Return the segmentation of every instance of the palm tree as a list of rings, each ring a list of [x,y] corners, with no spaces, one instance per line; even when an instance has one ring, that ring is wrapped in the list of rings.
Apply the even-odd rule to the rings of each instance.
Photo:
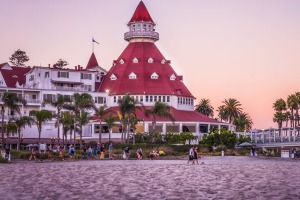
[[[14,136],[15,134],[16,132],[17,134],[17,127],[15,123],[7,123],[5,128],[6,130],[6,137],[7,135],[6,146],[8,143],[8,139],[10,135]]]
[[[281,98],[279,99],[277,99],[273,105],[273,108],[276,110],[274,111],[278,111],[281,112],[286,110],[286,102]]]
[[[274,110],[275,108],[276,113],[274,115],[273,121],[278,123],[279,133],[281,136],[281,132],[282,124],[285,120],[286,122],[286,114],[282,111],[286,111],[287,107],[286,109],[286,102],[281,98],[279,99],[277,99],[273,105]]]
[[[78,94],[80,93],[74,93],[72,97],[72,99],[73,101],[65,105],[64,108],[69,110],[73,112],[75,120],[74,121],[74,149],[76,145],[75,143],[76,131],[76,130],[77,124],[76,126],[77,120],[80,116],[80,112],[89,110],[90,109],[94,107],[93,97],[89,94],[88,93],[84,93]],[[80,143],[80,147],[82,147],[82,141],[81,139]],[[82,140],[82,135],[81,134],[80,137]]]
[[[222,114],[225,120],[229,122],[231,124],[237,116],[238,117],[242,112],[241,104],[238,100],[231,98],[227,99],[225,99],[225,100],[221,102],[224,103],[224,104],[222,108]]]
[[[161,117],[166,118],[170,120],[174,123],[175,119],[171,113],[170,108],[170,106],[164,103],[160,102],[155,102],[154,106],[149,109],[146,109],[145,112],[146,117],[151,116],[152,116],[152,125],[153,129],[152,142],[156,141],[155,140],[155,130],[157,117]]]
[[[296,92],[295,94],[297,98],[298,106],[296,110],[295,119],[297,122],[297,126],[299,126],[299,115],[300,101],[300,92]],[[296,127],[296,123],[295,121],[295,125]]]
[[[196,109],[195,109],[196,111],[201,113],[205,115],[205,116],[212,117],[213,117],[214,113],[214,108],[211,106],[210,101],[209,99],[202,98],[199,103],[200,104],[196,105]]]
[[[4,92],[1,96],[0,98],[1,112],[2,121],[1,124],[2,130],[1,128],[2,144],[4,144],[4,130],[3,132],[4,126],[4,120],[5,110],[8,109],[19,114],[20,114],[20,104],[24,105],[25,107],[26,103],[26,100],[19,96],[15,93],[8,92]],[[4,148],[4,145],[2,145],[2,148]]]
[[[67,133],[70,132],[72,133],[73,128],[74,124],[74,119],[71,113],[69,112],[63,112],[62,114],[62,118],[60,118],[60,123],[62,124],[63,134],[63,146],[65,146],[65,138],[67,138]]]
[[[283,113],[279,111],[277,111],[274,115],[273,121],[279,124],[278,125],[278,127],[281,135],[281,133],[282,124],[285,120],[286,122],[286,115]]]
[[[18,141],[17,150],[20,150],[20,140],[21,130],[25,128],[25,126],[27,126],[31,127],[31,126],[34,121],[34,119],[28,116],[24,116],[19,118],[14,118],[10,119],[10,122],[14,122],[16,124],[18,136]]]
[[[134,129],[133,130],[133,145],[135,145],[135,133],[136,127],[140,120],[141,122],[142,120],[138,118],[134,115],[131,117],[130,124],[130,128]]]
[[[106,108],[108,107],[106,105],[100,106],[98,109],[94,104],[93,110],[94,108],[95,114],[96,115],[99,117],[99,141],[98,141],[100,145],[102,142],[102,122],[104,121],[104,117],[109,113],[113,111],[110,110]]]
[[[233,124],[236,125],[236,129],[238,132],[242,132],[251,130],[252,128],[253,122],[249,115],[247,114],[249,113],[246,113],[242,112],[236,119],[235,117]]]
[[[33,110],[29,112],[30,116],[33,116],[34,123],[35,123],[38,129],[39,137],[38,141],[39,143],[39,152],[40,150],[40,141],[42,129],[42,125],[47,121],[51,120],[52,118],[52,113],[48,110],[41,110],[39,111]]]
[[[294,127],[295,126],[294,121],[295,117],[294,119],[294,111],[295,109],[297,113],[298,109],[298,99],[296,95],[294,94],[290,95],[289,95],[287,99],[287,105],[291,112],[290,118],[291,122],[291,127]],[[296,124],[296,121],[295,122]]]
[[[138,102],[132,97],[128,94],[126,94],[122,99],[118,100],[119,113],[119,117],[121,122],[122,128],[122,142],[124,142],[124,130],[126,123],[128,126],[130,119],[130,114],[135,113],[136,110],[142,108],[138,105],[141,104]],[[125,135],[126,141],[128,140],[129,132],[129,127],[127,126],[127,138]],[[128,115],[129,117],[129,118],[127,117]],[[128,121],[126,121],[127,119]]]
[[[69,98],[66,96],[59,94],[57,94],[56,99],[47,99],[43,101],[42,105],[45,106],[45,104],[48,104],[57,109],[56,118],[56,123],[58,130],[57,129],[58,144],[60,144],[60,125],[61,111],[65,106],[67,102],[70,102],[70,98]]]
[[[77,123],[78,127],[78,128],[80,136],[80,149],[82,149],[83,145],[82,140],[83,130],[83,126],[85,126],[89,121],[88,113],[84,111],[82,111],[78,117],[77,119],[78,125]]]
[[[115,122],[116,122],[118,117],[114,116],[111,114],[107,117],[106,117],[105,121],[107,125],[109,132],[109,142],[111,142],[111,135],[112,127],[116,125]]]
[[[225,114],[224,110],[225,106],[223,105],[221,106],[219,106],[217,112],[218,112],[218,116],[219,116],[221,123],[223,120],[224,118],[225,120]]]

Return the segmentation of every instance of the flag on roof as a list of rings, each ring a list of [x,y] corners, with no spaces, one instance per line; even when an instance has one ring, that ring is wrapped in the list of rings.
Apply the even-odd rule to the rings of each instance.
[[[98,42],[93,39],[95,38],[92,38],[92,42],[99,44]]]

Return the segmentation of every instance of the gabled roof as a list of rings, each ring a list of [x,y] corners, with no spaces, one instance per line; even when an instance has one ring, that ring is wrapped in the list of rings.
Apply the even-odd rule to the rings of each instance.
[[[86,67],[86,69],[91,69],[95,67],[99,66],[99,65],[96,58],[94,53],[92,53],[90,58]]]
[[[171,66],[166,63],[162,65],[161,60],[165,59],[154,43],[146,42],[134,42],[129,44],[117,60],[116,64],[113,66],[111,68],[104,79],[102,84],[98,92],[105,92],[108,88],[112,95],[123,95],[127,93],[134,94],[142,94],[165,95],[174,95],[188,97],[193,97],[193,96],[181,80],[178,77],[174,80],[170,80],[171,75],[173,74],[177,77],[178,76]],[[129,79],[127,75],[133,72],[137,75],[137,79]],[[151,79],[151,75],[155,72],[159,75],[159,79]],[[140,62],[132,64],[132,61],[136,57]],[[118,78],[115,80],[111,80],[110,77],[114,74]],[[153,58],[154,62],[152,63],[148,63],[149,57]],[[125,60],[125,64],[120,64],[119,62],[121,59]]]
[[[169,108],[171,108],[170,111],[173,116],[175,119],[175,123],[178,122],[202,122],[207,123],[218,124],[223,123],[221,124],[225,124],[227,123],[220,122],[214,119],[208,117],[196,111],[190,111],[182,110],[178,110],[172,107]],[[142,119],[145,121],[152,121],[152,117],[150,116],[146,117],[143,109],[141,110],[137,109],[135,113],[137,117],[137,118]],[[156,120],[158,122],[170,121],[169,119],[161,117],[157,117]],[[113,111],[113,113],[118,113],[119,109],[118,107],[112,107],[108,109]],[[144,109],[149,109],[152,107],[148,106],[145,106]]]
[[[0,72],[1,72],[5,82],[7,86],[8,87],[15,88],[18,81],[19,85],[22,85],[26,83],[26,78],[25,74],[30,71],[31,68],[29,67],[17,67],[11,66],[11,69],[13,70],[1,69],[0,68]]]
[[[146,22],[150,22],[154,23],[154,22],[151,17],[144,3],[142,2],[144,1],[140,1],[140,2],[137,7],[130,21],[129,22],[129,23],[136,22],[144,21]]]

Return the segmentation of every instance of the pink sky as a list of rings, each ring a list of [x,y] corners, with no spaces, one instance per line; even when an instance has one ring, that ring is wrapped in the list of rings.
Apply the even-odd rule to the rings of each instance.
[[[244,111],[249,113],[254,122],[253,128],[265,128],[277,126],[272,122],[273,114],[272,103],[279,98],[285,98],[290,94],[299,91],[300,57],[300,1],[296,0],[209,0],[143,0],[147,7],[152,17],[157,24],[157,30],[160,34],[160,40],[156,44],[166,58],[172,60],[172,66],[177,73],[183,75],[184,82],[196,98],[196,104],[202,98],[210,99],[215,109],[227,98],[235,98],[242,103]],[[125,24],[129,21],[140,0],[91,0],[87,1],[77,0],[54,0],[50,1],[30,0],[0,0],[0,25],[1,29],[0,38],[0,63],[8,62],[11,54],[19,48],[27,52],[30,59],[28,66],[53,64],[60,58],[66,59],[70,64],[70,68],[78,64],[85,66],[91,53],[91,38],[93,37],[101,44],[94,47],[99,64],[109,71],[113,60],[119,56],[127,44],[123,39],[123,34],[128,30]]]

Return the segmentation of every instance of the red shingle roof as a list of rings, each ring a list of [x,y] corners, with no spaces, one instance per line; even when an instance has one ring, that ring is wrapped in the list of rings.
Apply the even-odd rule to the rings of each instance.
[[[90,58],[86,67],[86,69],[92,69],[94,67],[100,66],[99,65],[96,58],[94,53],[92,53]]]
[[[135,42],[129,44],[118,59],[116,63],[109,71],[105,77],[101,86],[98,92],[104,92],[108,89],[112,95],[122,95],[127,93],[134,94],[142,94],[165,95],[174,95],[188,97],[193,97],[193,96],[170,65],[166,62],[164,65],[161,60],[166,60],[158,49],[154,43],[146,42]],[[133,72],[137,75],[137,79],[129,79],[128,75]],[[159,76],[158,79],[151,79],[151,75],[155,72]],[[173,73],[177,79],[174,80],[169,80]],[[118,78],[115,80],[111,80],[111,75],[113,74]],[[138,58],[138,63],[132,63],[134,58]],[[149,63],[148,61],[149,57],[153,59],[153,63]],[[125,61],[125,63],[121,65],[120,61],[121,59]]]
[[[129,23],[134,22],[138,22],[142,21],[149,22],[155,23],[154,22],[151,17],[144,3],[143,2],[142,0],[138,5]]]
[[[216,120],[210,118],[196,111],[192,111],[178,110],[174,109],[176,108],[171,107],[171,112],[175,119],[175,122],[199,122],[212,123],[216,124],[223,123]],[[143,119],[145,121],[152,121],[152,116],[146,117],[144,113],[144,111],[143,109],[141,110],[136,110],[136,114],[139,119]],[[166,121],[170,121],[170,120],[165,118],[157,117],[156,121],[159,122]],[[108,108],[113,111],[114,114],[118,113],[119,108],[117,107]],[[144,109],[147,109],[152,108],[147,106],[148,107],[144,107]]]
[[[0,73],[1,72],[5,82],[6,82],[8,88],[9,87],[15,88],[17,82],[21,85],[25,84],[26,82],[26,78],[25,74],[30,71],[31,68],[29,67],[15,67],[11,66],[12,70],[6,69],[0,69]]]

